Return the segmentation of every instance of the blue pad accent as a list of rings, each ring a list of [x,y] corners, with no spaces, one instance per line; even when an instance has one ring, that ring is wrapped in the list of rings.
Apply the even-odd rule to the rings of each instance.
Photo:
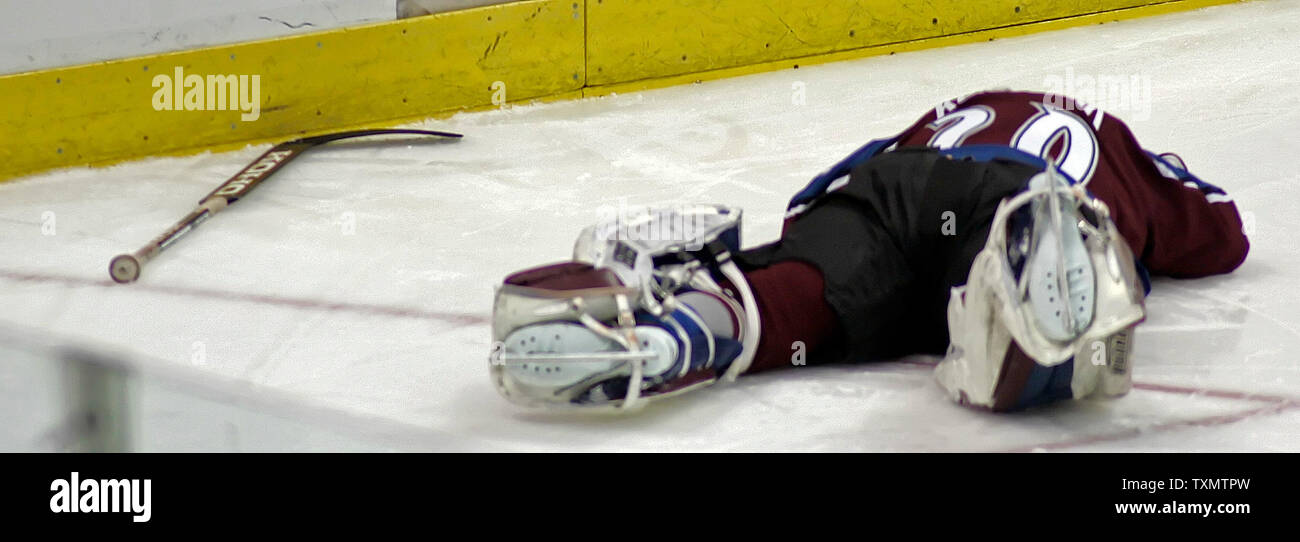
[[[1035,366],[1020,396],[1012,410],[1020,410],[1061,400],[1066,400],[1074,398],[1071,388],[1073,373],[1074,358],[1053,367]]]
[[[714,337],[714,356],[710,359],[709,339],[711,333],[683,311],[679,310],[671,313],[667,316],[685,332],[688,344],[684,344],[674,327],[660,319],[644,311],[638,311],[636,318],[638,325],[656,326],[663,329],[678,340],[679,358],[665,376],[669,379],[676,378],[684,363],[689,364],[688,372],[716,366],[720,363],[728,364],[739,354],[740,344],[730,340]],[[729,356],[722,350],[724,343],[733,343],[737,351]],[[687,360],[681,359],[688,345],[691,350],[691,358]],[[724,344],[729,349],[732,344]],[[659,379],[653,379],[658,383]]]
[[[741,342],[726,338],[715,338],[715,356],[714,367],[717,373],[725,373],[735,359],[741,354],[743,347]]]
[[[1151,289],[1152,290],[1150,273],[1140,260],[1134,259],[1135,268],[1143,285],[1145,295],[1150,295]]]

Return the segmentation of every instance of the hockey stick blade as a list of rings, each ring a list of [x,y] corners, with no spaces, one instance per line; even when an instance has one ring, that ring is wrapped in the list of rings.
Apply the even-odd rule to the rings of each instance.
[[[374,129],[343,132],[302,138],[277,144],[199,201],[199,205],[184,218],[134,253],[118,255],[111,260],[109,270],[111,278],[118,283],[130,283],[138,279],[144,265],[177,240],[214,215],[241,198],[303,152],[323,144],[346,139],[387,135],[411,135],[458,139],[464,137],[458,133],[412,129]]]

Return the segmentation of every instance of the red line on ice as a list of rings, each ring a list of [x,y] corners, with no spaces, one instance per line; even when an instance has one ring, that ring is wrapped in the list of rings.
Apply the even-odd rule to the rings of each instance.
[[[1174,394],[1194,397],[1198,396],[1268,404],[1232,413],[1211,415],[1183,420],[1176,420],[1142,427],[1054,442],[1035,444],[998,451],[1014,453],[1061,450],[1139,437],[1143,435],[1193,427],[1207,427],[1231,424],[1254,417],[1277,414],[1300,407],[1300,400],[1283,396],[1199,387],[1192,387],[1140,382],[1134,382],[1134,389],[1152,392]],[[909,359],[898,362],[906,366],[929,369],[935,367],[934,363]]]
[[[52,283],[109,288],[126,288],[154,293],[288,307],[300,309],[366,314],[402,318],[414,318],[472,325],[488,323],[488,317],[478,314],[424,311],[410,308],[281,297],[207,289],[135,284],[124,286],[111,281],[0,270],[0,277],[14,281]],[[1199,387],[1191,387],[1135,382],[1134,389],[1153,392],[1267,403],[1266,405],[1232,413],[1207,416],[1184,420],[1178,420],[1142,427],[1054,442],[1037,444],[1007,449],[1001,452],[1023,452],[1061,450],[1137,437],[1143,435],[1191,427],[1207,427],[1231,424],[1256,416],[1277,414],[1300,406],[1300,401],[1283,396]],[[927,369],[933,368],[935,363],[913,360],[899,360],[901,365]]]
[[[1277,414],[1284,411],[1300,407],[1300,403],[1286,401],[1281,403],[1274,403],[1233,413],[1214,415],[1184,420],[1177,420],[1144,427],[1127,429],[1111,433],[1086,436],[1080,438],[1007,449],[999,452],[1020,453],[1038,451],[1062,450],[1095,444],[1117,441],[1145,435],[1190,427],[1210,427],[1231,424],[1257,416]]]
[[[1294,402],[1297,400],[1282,396],[1206,388],[1177,386],[1139,382],[1135,382],[1133,388],[1148,391],[1188,395],[1204,396],[1217,398],[1250,401],[1280,403]]]
[[[23,282],[55,283],[76,286],[119,288],[126,290],[138,290],[153,293],[276,306],[331,312],[346,312],[400,318],[412,318],[439,321],[465,325],[485,324],[489,318],[480,314],[426,311],[412,308],[340,302],[299,298],[288,298],[261,294],[245,293],[208,289],[141,284],[121,285],[111,281],[33,273],[24,273],[5,270],[0,270],[0,278]]]
[[[1233,400],[1276,403],[1300,403],[1300,399],[1282,396],[1202,387],[1192,387],[1140,382],[1134,382],[1133,388],[1146,391],[1192,396],[1201,396]],[[927,369],[935,368],[935,363],[910,359],[897,361],[902,365]]]

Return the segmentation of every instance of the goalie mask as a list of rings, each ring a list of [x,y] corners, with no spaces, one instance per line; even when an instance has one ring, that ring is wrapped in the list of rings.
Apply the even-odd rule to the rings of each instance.
[[[935,376],[957,402],[1007,411],[1058,398],[1080,398],[1096,393],[1109,396],[1123,395],[1132,386],[1128,363],[1133,328],[1144,319],[1143,291],[1131,251],[1112,221],[1107,206],[1077,186],[1070,186],[1049,168],[1031,180],[1026,190],[1003,201],[995,214],[985,248],[974,259],[966,285],[952,290],[948,310],[950,347]]]

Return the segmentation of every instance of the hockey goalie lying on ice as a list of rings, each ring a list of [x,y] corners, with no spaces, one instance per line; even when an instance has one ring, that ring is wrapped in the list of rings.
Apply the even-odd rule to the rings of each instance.
[[[713,205],[652,211],[590,227],[581,232],[571,262],[529,269],[506,277],[494,300],[491,375],[501,394],[523,404],[630,407],[719,381],[791,365],[792,346],[802,343],[812,363],[885,360],[912,354],[945,355],[935,371],[937,382],[959,403],[999,411],[1015,410],[1059,400],[1123,396],[1130,388],[1134,330],[1142,321],[1149,274],[1190,278],[1232,271],[1244,261],[1249,248],[1236,207],[1223,191],[1193,176],[1177,155],[1146,152],[1119,119],[1061,96],[1033,93],[987,92],[944,103],[900,135],[871,142],[819,176],[793,198],[779,241],[741,251],[738,209]]]

